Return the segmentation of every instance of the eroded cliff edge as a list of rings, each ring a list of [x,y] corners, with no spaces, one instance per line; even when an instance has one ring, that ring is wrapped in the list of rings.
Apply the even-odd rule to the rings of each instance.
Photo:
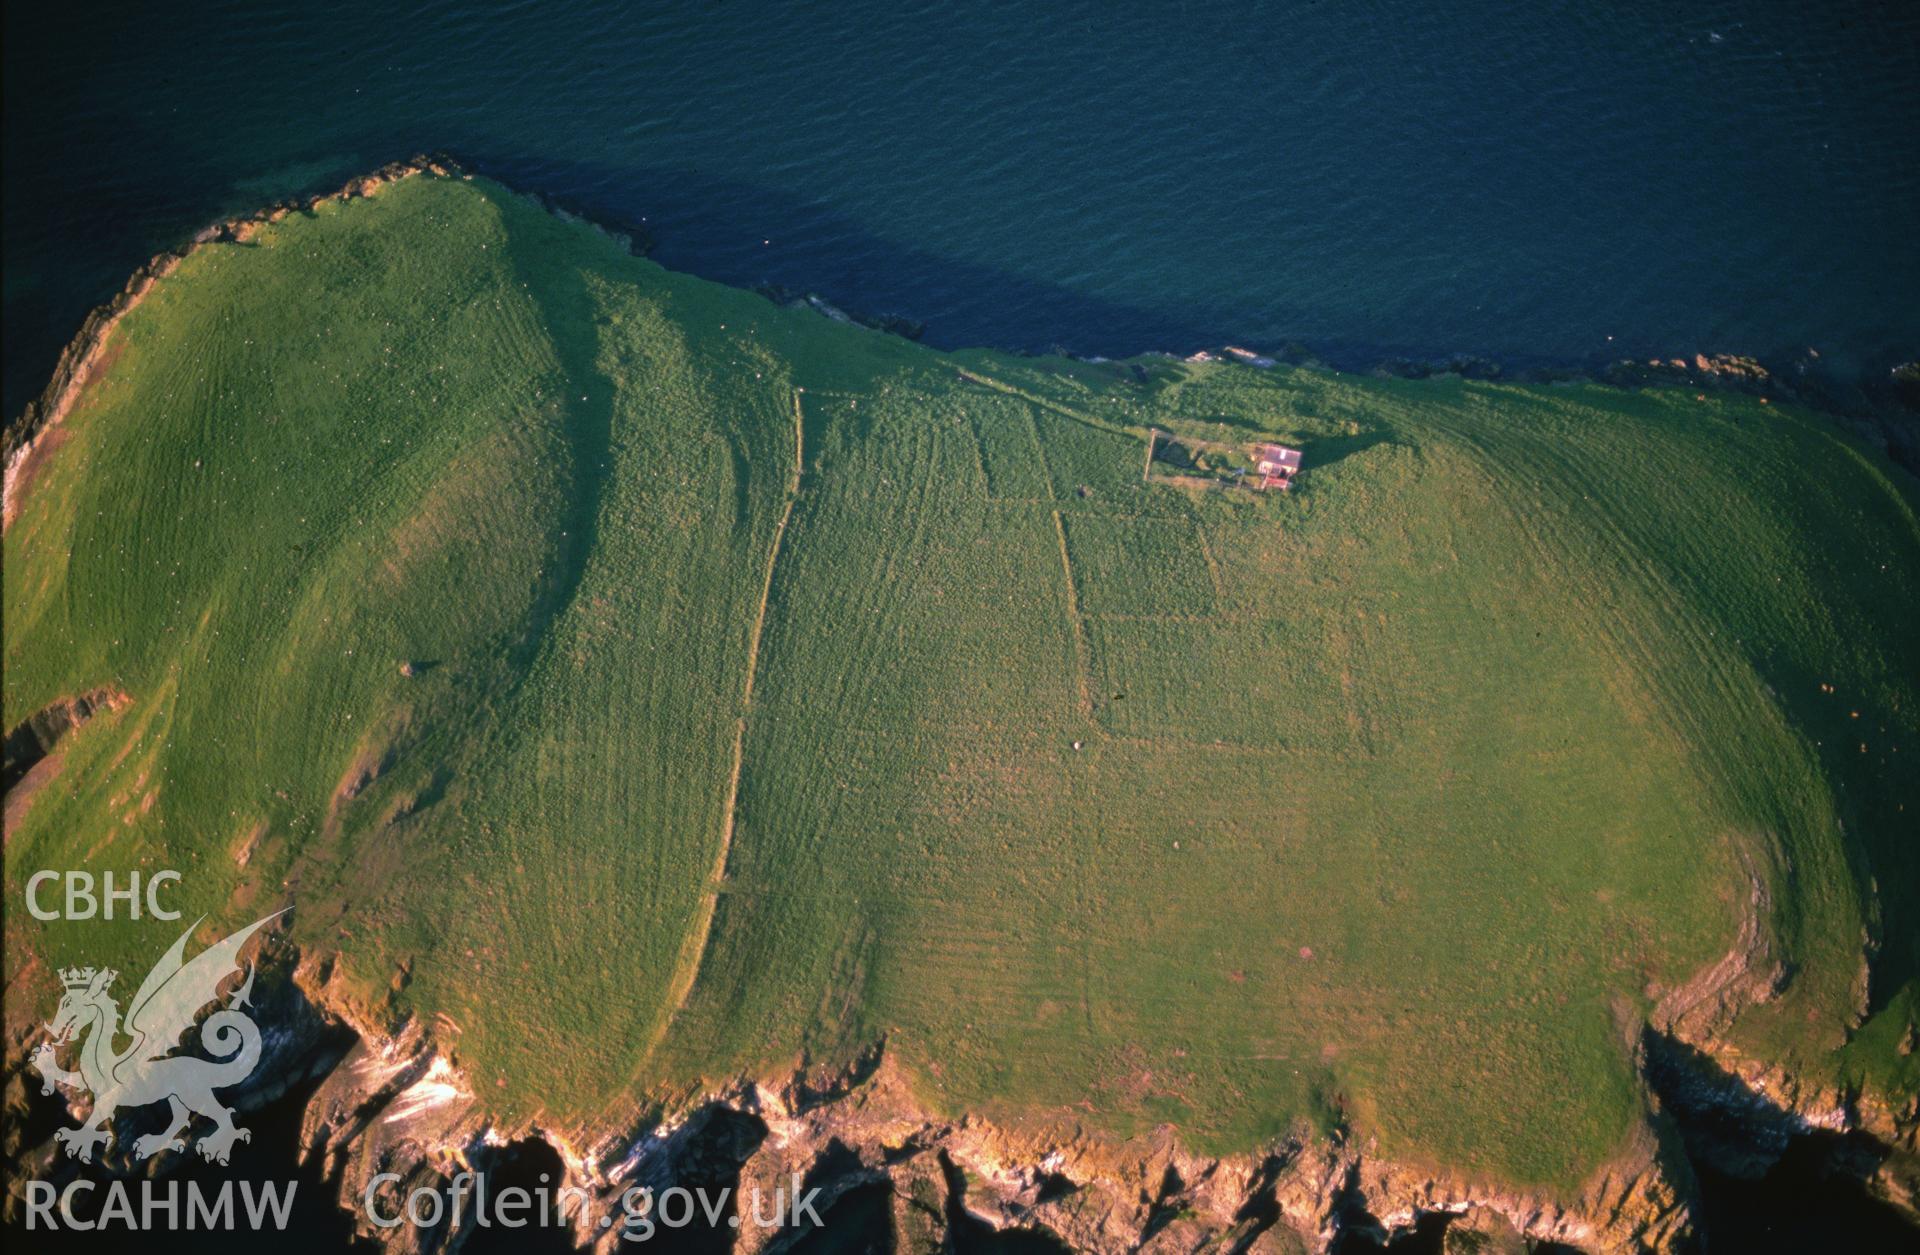
[[[240,1113],[256,1113],[306,1092],[295,1153],[326,1185],[358,1234],[397,1252],[459,1251],[476,1227],[450,1203],[464,1173],[486,1179],[533,1149],[560,1166],[552,1187],[589,1201],[570,1209],[573,1242],[598,1252],[623,1249],[636,1187],[658,1196],[678,1185],[724,1199],[733,1219],[749,1195],[771,1198],[803,1188],[830,1229],[858,1207],[884,1208],[897,1250],[933,1252],[995,1232],[1021,1232],[1077,1251],[1200,1250],[1325,1253],[1353,1234],[1378,1241],[1442,1226],[1504,1250],[1545,1242],[1592,1252],[1684,1251],[1695,1246],[1696,1161],[1729,1175],[1755,1180],[1807,1134],[1825,1133],[1829,1169],[1860,1181],[1914,1219],[1917,1113],[1862,1094],[1820,1091],[1764,1066],[1731,1067],[1713,1051],[1648,1028],[1640,1057],[1651,1097],[1645,1126],[1628,1152],[1569,1200],[1487,1185],[1382,1159],[1363,1135],[1299,1127],[1252,1154],[1213,1157],[1192,1153],[1170,1126],[1125,1142],[1054,1124],[1024,1128],[929,1113],[880,1042],[850,1068],[798,1069],[783,1077],[741,1078],[668,1109],[616,1110],[575,1128],[505,1127],[490,1120],[482,1093],[425,1025],[376,1025],[330,991],[330,967],[276,947],[266,956],[257,1004],[267,1043],[262,1065],[245,1086],[226,1095]],[[51,1141],[22,1144],[34,1110],[84,1115],[84,1096],[44,1097],[24,1058],[28,1035],[16,1023],[9,1043],[6,1092],[9,1219],[17,1221],[24,1179],[70,1182],[79,1170]],[[813,1231],[805,1212],[797,1226],[744,1224],[722,1236],[738,1252],[786,1251]],[[415,1191],[438,1192],[450,1204],[436,1224],[378,1225],[370,1218],[398,1216]],[[121,1118],[110,1174],[145,1175],[126,1153],[148,1112]]]

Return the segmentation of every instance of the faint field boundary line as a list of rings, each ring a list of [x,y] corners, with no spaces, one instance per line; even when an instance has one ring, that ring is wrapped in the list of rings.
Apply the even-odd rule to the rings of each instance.
[[[1036,407],[1028,403],[1022,406],[1023,426],[1029,438],[1036,463],[1041,469],[1041,483],[1049,503],[1056,499],[1050,463],[1047,457],[1034,412]]]
[[[996,501],[1001,499],[996,489],[994,477],[988,467],[986,451],[980,428],[971,415],[962,410],[962,417],[965,423],[968,435],[968,442],[971,447],[975,464],[985,491],[987,501]]]
[[[1227,582],[1207,537],[1206,528],[1195,522],[1191,527],[1209,576],[1213,595],[1213,616],[1219,616],[1225,598]]]
[[[1075,410],[1065,405],[965,369],[956,367],[956,372],[961,379],[1020,399],[1033,406],[1053,412],[1074,422],[1104,433],[1134,439],[1139,439],[1137,434],[1120,425]]]
[[[956,367],[956,372],[961,379],[1025,401],[1031,407],[1046,410],[1103,433],[1135,439],[1135,434],[1118,425],[1097,418],[999,381]],[[1207,570],[1213,593],[1216,614],[1225,595],[1223,576],[1201,528],[1187,520],[1179,520],[1187,523],[1194,534]],[[1054,493],[1051,472],[1045,458],[1044,444],[1029,412],[1029,425],[1041,458],[1050,497],[1057,506],[1058,498]],[[1069,595],[1076,619],[1076,645],[1078,649],[1078,621],[1081,616],[1073,588],[1071,564],[1067,561]],[[1120,516],[1143,521],[1159,521],[1156,516]],[[1088,681],[1083,669],[1082,680],[1083,692],[1087,690]],[[1179,477],[1161,477],[1162,482],[1172,482]],[[1212,481],[1198,481],[1209,487],[1218,486]],[[1065,540],[1063,531],[1061,541],[1065,561]],[[1059,525],[1059,512],[1056,508],[1056,525]],[[1154,482],[1154,477],[1149,473],[1148,482]]]
[[[1240,625],[1255,626],[1272,623],[1286,623],[1290,621],[1277,616],[1252,612],[1228,614],[1224,613],[1093,611],[1082,611],[1083,621],[1098,623],[1170,623],[1229,626]]]
[[[1062,560],[1066,591],[1069,630],[1072,640],[1082,715],[1091,718],[1093,710],[1090,673],[1090,648],[1083,639],[1084,627],[1067,540],[1062,512],[1056,507],[1050,511]]]
[[[1079,696],[1080,714],[1091,721],[1093,717],[1091,674],[1091,648],[1085,637],[1085,629],[1061,510],[1050,467],[1034,413],[1037,408],[1055,411],[1075,422],[1104,431],[1112,430],[1072,411],[1008,385],[957,367],[956,372],[961,379],[1016,398],[1026,403],[1028,424],[1040,462],[1065,580],[1067,619],[1073,654],[1076,685]]]
[[[784,540],[799,493],[804,462],[804,424],[799,391],[792,393],[795,445],[794,458],[781,515],[775,527],[750,633],[740,708],[735,721],[732,757],[718,848],[696,916],[668,987],[668,1010],[644,1053],[649,1056],[659,1045],[691,995],[709,948],[713,921],[729,861],[737,819],[737,803],[744,762],[744,740],[775,571],[784,546]]]

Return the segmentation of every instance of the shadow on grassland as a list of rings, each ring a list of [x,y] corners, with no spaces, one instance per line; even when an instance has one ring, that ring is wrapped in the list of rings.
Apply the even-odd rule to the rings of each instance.
[[[525,631],[515,650],[522,665],[533,656],[551,626],[573,602],[597,541],[601,503],[609,479],[614,383],[597,367],[598,335],[595,303],[576,253],[557,254],[539,247],[539,242],[509,230],[506,244],[514,270],[533,301],[566,379],[563,395],[558,399],[560,426],[568,459],[565,508],[550,533],[554,554]]]

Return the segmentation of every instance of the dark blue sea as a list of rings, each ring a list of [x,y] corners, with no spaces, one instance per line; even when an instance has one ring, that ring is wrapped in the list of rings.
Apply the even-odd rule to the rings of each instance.
[[[4,52],[6,413],[18,412],[84,314],[146,257],[218,217],[423,149],[443,150],[604,217],[649,225],[662,263],[728,282],[814,290],[857,310],[922,319],[930,341],[1115,354],[1227,341],[1268,348],[1296,340],[1340,362],[1472,352],[1514,362],[1592,363],[1617,356],[1715,351],[1777,355],[1809,347],[1863,371],[1920,353],[1920,4],[1350,2],[933,4],[910,2],[629,4],[86,3],[9,4]]]

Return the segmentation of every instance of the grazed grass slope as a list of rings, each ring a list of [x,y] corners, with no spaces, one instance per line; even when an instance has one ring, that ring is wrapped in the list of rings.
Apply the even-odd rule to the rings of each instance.
[[[623,1098],[672,1099],[715,1077],[845,1061],[883,1035],[934,1106],[1128,1133],[1172,1121],[1199,1147],[1248,1148],[1296,1120],[1349,1121],[1389,1153],[1503,1181],[1569,1189],[1624,1146],[1642,1116],[1631,1040],[1655,1001],[1725,955],[1761,892],[1762,933],[1792,974],[1781,996],[1742,1015],[1733,1037],[1759,1056],[1904,1092],[1916,1081],[1893,1044],[1913,1015],[1916,702],[1920,556],[1913,483],[1810,417],[1732,397],[1369,379],[1150,359],[1115,366],[932,351],[656,268],[486,182],[415,178],[195,253],[119,326],[108,367],[64,425],[5,539],[5,723],[104,684],[132,696],[67,738],[9,809],[8,894],[36,867],[184,868],[189,903],[226,927],[292,899],[296,940],[341,955],[340,988],[372,1007],[442,1016],[447,1043],[503,1116],[578,1122]],[[1206,439],[1297,441],[1311,470],[1286,498],[1142,483],[1145,427]],[[9,914],[9,961],[146,963],[148,926],[65,931]]]

